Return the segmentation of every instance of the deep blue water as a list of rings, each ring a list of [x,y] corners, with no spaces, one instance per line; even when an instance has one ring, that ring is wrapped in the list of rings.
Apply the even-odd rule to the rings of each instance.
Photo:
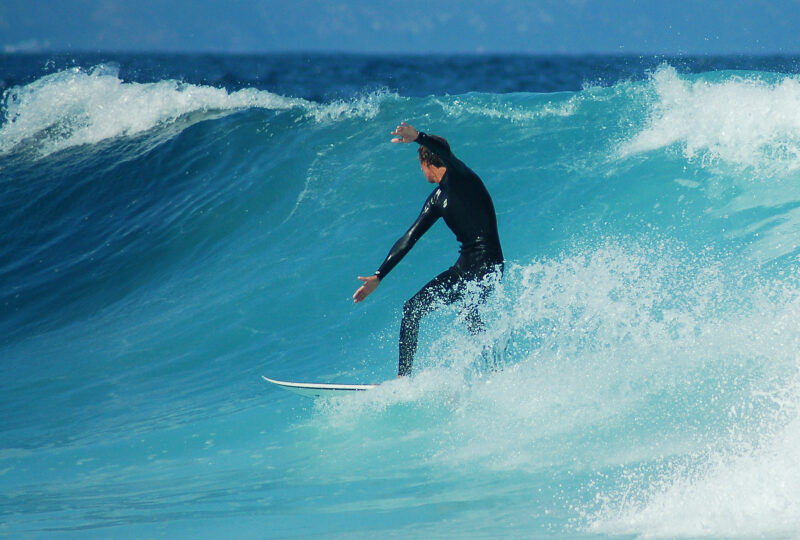
[[[0,440],[0,533],[13,537],[441,538],[794,537],[800,534],[800,355],[800,246],[800,82],[797,58],[550,57],[209,56],[204,55],[0,55]],[[401,120],[448,138],[455,152],[483,177],[495,201],[507,273],[481,311],[488,331],[470,337],[457,305],[425,318],[414,376],[393,380],[402,301],[457,258],[457,242],[442,222],[432,229],[363,305],[352,305],[357,276],[372,273],[418,212],[430,189],[420,174],[413,147],[389,144],[390,131]],[[368,393],[314,402],[266,385],[260,375],[291,380],[386,383]],[[487,372],[483,350],[489,350],[504,369]]]

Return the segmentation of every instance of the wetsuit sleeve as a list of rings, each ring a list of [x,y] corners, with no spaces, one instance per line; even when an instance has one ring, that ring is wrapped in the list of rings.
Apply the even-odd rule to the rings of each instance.
[[[379,279],[383,279],[400,261],[410,250],[421,236],[425,234],[440,216],[435,200],[438,190],[435,190],[426,201],[418,217],[405,234],[394,244],[386,258],[378,270],[375,274]]]
[[[415,142],[425,147],[436,155],[444,163],[446,167],[453,167],[460,166],[461,162],[457,159],[450,149],[435,139],[428,137],[426,133],[420,131]]]

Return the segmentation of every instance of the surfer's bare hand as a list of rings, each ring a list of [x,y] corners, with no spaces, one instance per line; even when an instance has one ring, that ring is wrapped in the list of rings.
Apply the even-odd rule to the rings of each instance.
[[[358,279],[364,283],[353,295],[354,303],[358,303],[362,301],[377,288],[380,282],[379,277],[372,275],[374,276],[363,277],[359,276]]]
[[[410,125],[405,123],[406,122],[401,122],[392,134],[396,136],[391,142],[396,143],[408,143],[416,141],[419,134],[417,130]]]

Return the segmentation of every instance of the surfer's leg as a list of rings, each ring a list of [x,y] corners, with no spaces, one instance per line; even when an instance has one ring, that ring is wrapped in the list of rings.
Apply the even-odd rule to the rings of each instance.
[[[466,294],[467,298],[466,304],[462,313],[466,312],[465,319],[468,331],[473,335],[479,334],[485,331],[486,327],[481,318],[479,312],[479,306],[484,303],[493,290],[497,280],[502,277],[504,265],[501,263],[496,265],[487,267],[471,275],[465,272],[460,273],[467,278],[466,279],[475,284],[474,294],[470,294],[468,285]]]
[[[479,306],[484,303],[493,290],[496,283],[502,277],[504,268],[502,263],[491,268],[491,270],[478,277],[476,281],[477,287],[477,294],[473,295],[467,294],[468,300],[465,307],[466,314],[465,320],[468,331],[474,336],[483,333],[486,329],[486,325],[482,320],[479,313]],[[486,367],[491,371],[497,371],[502,369],[502,362],[500,357],[494,352],[494,345],[484,344],[481,356]]]
[[[486,328],[479,314],[477,302],[467,307],[467,313],[465,318],[468,331],[474,336],[484,332]]]
[[[460,275],[455,269],[450,268],[429,282],[404,304],[402,321],[400,330],[398,375],[404,376],[410,373],[418,342],[419,326],[421,319],[441,305],[449,304],[454,302],[460,297]]]

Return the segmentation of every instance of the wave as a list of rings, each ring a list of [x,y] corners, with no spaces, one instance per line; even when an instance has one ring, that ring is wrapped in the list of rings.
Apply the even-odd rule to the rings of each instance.
[[[153,463],[103,461],[112,446],[126,455],[152,456],[162,444],[171,453],[156,472],[165,481],[192,476],[212,451],[238,474],[221,490],[258,492],[287,478],[315,489],[370,484],[346,503],[353,509],[410,512],[418,501],[380,486],[404,477],[435,493],[431,497],[465,509],[460,523],[487,523],[486,512],[502,507],[511,521],[525,524],[507,536],[562,533],[657,536],[791,535],[800,525],[796,455],[800,324],[798,151],[800,130],[794,110],[800,91],[795,77],[768,73],[722,72],[686,75],[664,65],[645,79],[563,93],[470,94],[406,97],[378,89],[323,104],[252,89],[234,91],[167,80],[150,83],[123,82],[114,67],[58,72],[6,93],[0,135],[3,195],[0,199],[0,281],[12,284],[0,292],[6,449],[0,449],[0,470],[24,488],[26,470],[48,470],[66,447],[81,465],[64,469],[56,494],[75,476],[97,491],[128,482]],[[429,189],[419,173],[413,149],[387,142],[398,119],[447,136],[457,154],[484,178],[495,202],[507,265],[504,277],[480,311],[488,330],[478,338],[468,335],[458,305],[434,313],[424,321],[414,377],[384,383],[374,391],[301,408],[283,394],[263,390],[258,377],[363,382],[393,379],[400,308],[413,291],[456,258],[456,243],[441,222],[429,232],[367,304],[352,307],[355,276],[372,270],[417,212]],[[203,495],[218,491],[215,477]]]
[[[797,495],[798,388],[796,380],[800,339],[794,329],[800,321],[800,283],[767,283],[737,288],[715,257],[699,258],[674,243],[643,244],[611,239],[605,244],[511,268],[482,313],[489,329],[483,339],[475,343],[459,328],[431,337],[419,361],[425,368],[411,380],[392,381],[364,395],[318,402],[315,415],[304,427],[326,441],[325,474],[336,476],[353,467],[389,467],[393,464],[370,459],[370,454],[387,455],[397,452],[435,471],[437,477],[470,470],[474,480],[505,474],[533,475],[542,483],[556,470],[581,479],[584,487],[561,502],[581,510],[573,525],[585,533],[655,537],[724,537],[792,534],[800,523]],[[374,434],[360,450],[347,442],[357,428]],[[437,328],[458,315],[454,312],[435,315]],[[488,372],[487,362],[504,369]]]
[[[655,475],[644,474],[640,471],[631,473],[629,479],[615,490],[598,496],[602,502],[601,509],[588,517],[588,530],[608,534],[634,534],[652,538],[695,537],[793,537],[800,526],[800,506],[797,501],[800,469],[797,464],[797,446],[800,441],[800,422],[797,409],[800,399],[797,384],[784,386],[764,395],[775,403],[780,421],[765,423],[763,435],[755,442],[740,442],[730,449],[709,451],[697,457],[691,466],[683,463],[665,466],[666,470]],[[730,416],[745,418],[753,412],[731,407]]]
[[[570,117],[582,108],[596,111],[598,104],[631,111],[634,117],[619,120],[631,122],[632,132],[617,143],[620,158],[678,146],[686,158],[710,163],[719,162],[778,171],[795,171],[800,165],[800,83],[796,77],[754,72],[718,72],[708,75],[681,76],[673,67],[662,65],[645,82],[620,82],[610,88],[589,87],[578,93],[549,94],[472,94],[431,99],[451,117],[464,116],[530,123],[550,117]],[[23,87],[6,90],[2,109],[4,121],[0,127],[0,154],[12,152],[25,141],[35,141],[40,156],[72,147],[145,132],[196,113],[202,118],[249,109],[284,111],[296,108],[317,122],[334,121],[350,118],[375,119],[386,100],[396,101],[400,96],[381,90],[323,104],[249,88],[231,92],[225,89],[166,80],[150,83],[125,82],[119,78],[119,68],[113,65],[99,65],[89,70],[76,68],[51,74]]]
[[[648,118],[642,129],[620,147],[622,157],[678,145],[687,159],[711,163],[718,161],[741,166],[772,171],[794,172],[800,165],[800,79],[794,76],[778,76],[774,74],[715,73],[711,76],[681,77],[673,67],[662,66],[650,78],[652,96],[648,105]]]
[[[90,145],[118,137],[128,137],[172,125],[182,118],[181,130],[199,121],[243,110],[260,109],[275,111],[298,109],[319,122],[352,117],[373,118],[383,99],[392,95],[383,90],[349,100],[340,100],[326,104],[317,104],[301,98],[284,97],[270,92],[248,88],[231,92],[224,89],[169,80],[150,83],[125,82],[119,78],[119,67],[99,65],[87,71],[77,68],[51,74],[25,86],[12,88],[5,92],[2,110],[4,120],[0,130],[0,155],[10,153],[25,143],[31,144],[39,157],[80,145]]]

